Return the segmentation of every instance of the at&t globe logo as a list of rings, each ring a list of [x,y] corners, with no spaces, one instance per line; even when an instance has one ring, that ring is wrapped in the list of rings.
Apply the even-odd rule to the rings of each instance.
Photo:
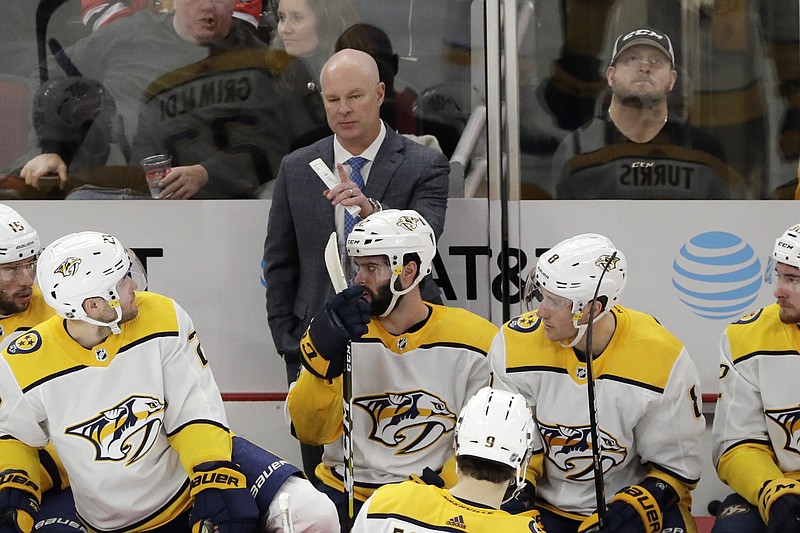
[[[761,284],[762,267],[751,246],[739,237],[731,233],[714,231],[698,234],[682,247],[673,264],[673,284],[680,300],[699,316],[714,320],[729,320],[742,314],[749,309],[757,297]]]

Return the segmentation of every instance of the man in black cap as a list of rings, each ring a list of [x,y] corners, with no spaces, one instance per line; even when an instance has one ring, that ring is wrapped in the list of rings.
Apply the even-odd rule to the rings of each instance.
[[[556,198],[691,199],[722,199],[737,196],[742,186],[741,177],[725,163],[724,151],[719,141],[695,128],[669,119],[667,99],[677,80],[674,50],[669,37],[664,33],[651,28],[640,28],[620,35],[615,41],[606,77],[611,96],[606,115],[594,119],[566,137],[559,147],[554,158],[552,184]]]

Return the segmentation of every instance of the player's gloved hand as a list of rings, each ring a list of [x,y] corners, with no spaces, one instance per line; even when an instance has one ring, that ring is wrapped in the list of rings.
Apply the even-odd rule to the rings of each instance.
[[[606,520],[603,529],[597,529],[598,521],[597,512],[592,515],[579,525],[578,533],[597,531],[604,533],[643,533],[653,531],[662,531],[664,525],[663,512],[666,507],[678,501],[677,493],[669,484],[660,479],[648,477],[644,479],[640,485],[627,486],[615,494],[611,501],[606,507]]]
[[[368,330],[367,325],[371,320],[369,303],[362,299],[364,287],[358,285],[348,288],[333,296],[316,314],[310,324],[307,335],[301,340],[301,352],[303,365],[317,376],[326,379],[332,379],[342,374],[344,370],[344,360],[347,342],[362,337]]]
[[[254,533],[259,513],[256,503],[248,489],[245,477],[232,462],[218,461],[204,463],[195,467],[191,482],[190,492],[194,501],[189,517],[192,533],[203,533],[203,522],[209,521],[218,533]]]
[[[5,488],[0,491],[0,533],[29,533],[33,530],[34,521],[33,516],[39,511],[39,503],[36,497],[32,493],[16,488]]]
[[[508,490],[504,499],[501,509],[511,514],[515,514],[524,513],[535,508],[534,507],[536,490],[535,485],[525,480],[521,489],[517,492],[515,486],[511,485]]]
[[[787,478],[778,478],[764,484],[759,494],[759,511],[768,528],[768,533],[776,533],[780,532],[793,533],[800,532],[800,482]]]
[[[438,472],[428,467],[424,467],[421,475],[413,474],[409,475],[409,480],[422,484],[432,485],[441,488],[445,488],[445,481]]]

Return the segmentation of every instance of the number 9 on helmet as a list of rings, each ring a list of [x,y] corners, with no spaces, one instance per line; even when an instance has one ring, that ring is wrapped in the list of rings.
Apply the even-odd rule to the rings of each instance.
[[[533,447],[533,439],[534,423],[530,409],[522,395],[488,387],[483,387],[469,400],[460,413],[456,423],[455,436],[456,456],[469,456],[509,466],[515,471],[516,487],[522,487],[524,475]]]
[[[70,234],[54,241],[44,249],[39,259],[37,273],[37,280],[45,300],[61,317],[69,319],[79,319],[94,325],[111,327],[113,333],[119,333],[118,324],[122,317],[122,311],[116,286],[130,270],[131,261],[126,250],[118,239],[110,235],[96,232],[82,232]],[[116,312],[117,318],[111,322],[101,322],[89,317],[84,310],[83,303],[87,298],[102,297]]]

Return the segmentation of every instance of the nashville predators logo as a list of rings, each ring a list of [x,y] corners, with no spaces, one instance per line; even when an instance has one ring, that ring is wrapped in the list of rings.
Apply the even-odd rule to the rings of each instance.
[[[765,414],[779,425],[786,435],[786,442],[783,448],[796,454],[800,454],[800,407],[793,407],[785,409],[768,409]]]
[[[546,449],[546,457],[559,469],[568,473],[567,478],[576,481],[589,481],[594,480],[592,451],[593,447],[589,426],[572,427],[561,425],[550,425],[539,422],[540,429]],[[598,427],[598,438],[600,442],[602,472],[606,472],[615,466],[623,463],[627,456],[627,449],[619,445],[616,439]]]
[[[367,412],[371,418],[372,422],[369,438],[392,448],[397,448],[394,455],[405,455],[421,451],[436,443],[442,435],[452,431],[455,427],[456,415],[448,407],[445,401],[426,391],[418,390],[410,392],[390,393],[380,395],[361,397],[354,400],[354,404]]]
[[[66,429],[66,433],[87,439],[95,447],[95,461],[125,461],[125,466],[129,466],[145,455],[155,442],[163,421],[157,415],[164,410],[165,404],[153,396],[132,396],[115,406],[100,413],[94,418]]]
[[[64,277],[74,276],[77,272],[78,268],[82,261],[80,258],[74,257],[69,257],[62,262],[54,271],[54,274],[60,274]]]
[[[604,268],[608,272],[616,269],[616,266],[620,259],[619,257],[614,257],[612,260],[612,256],[605,254],[599,257],[595,262],[595,265],[600,268]]]
[[[396,225],[405,229],[409,231],[415,231],[419,223],[419,219],[416,217],[403,215],[396,220]]]

